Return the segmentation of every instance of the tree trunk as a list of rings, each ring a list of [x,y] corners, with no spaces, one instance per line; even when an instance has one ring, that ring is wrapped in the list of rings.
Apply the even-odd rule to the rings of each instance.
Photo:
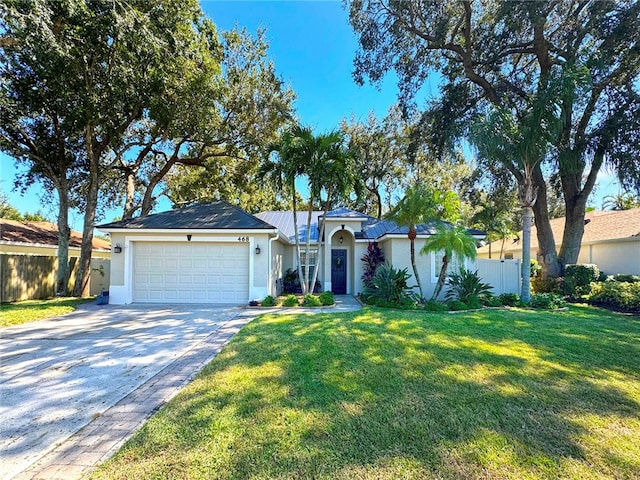
[[[122,220],[131,219],[135,211],[134,200],[135,202],[135,179],[136,173],[132,168],[131,170],[127,171],[126,180],[126,196],[123,215]]]
[[[492,259],[492,246],[491,244],[493,243],[489,240],[488,239],[489,243],[489,259]]]
[[[408,236],[410,240],[410,257],[413,271],[419,290],[421,298],[422,299],[424,298],[423,291],[416,264],[415,259],[415,244],[416,232],[414,227],[411,227],[408,232]]]
[[[82,235],[81,252],[74,290],[74,296],[88,296],[89,292],[89,282],[91,270],[92,243],[99,188],[99,154],[94,150],[93,135],[93,128],[88,126],[85,138],[87,154],[87,159],[89,163],[89,175]]]
[[[533,217],[533,211],[531,207],[525,206],[523,209],[523,229],[522,250],[521,279],[522,277],[521,294],[521,299],[527,305],[530,301],[530,276],[531,272],[530,253],[530,247],[531,229]]]
[[[448,265],[448,257],[445,255],[443,258],[443,263],[439,274],[438,279],[434,293],[431,300],[437,300],[437,298],[443,289],[446,278],[446,273]]]
[[[323,258],[322,254],[323,248],[321,248],[322,244],[322,239],[324,238],[326,221],[327,216],[330,206],[330,200],[332,191],[330,189],[327,193],[327,197],[328,199],[324,206],[323,219],[322,223],[320,227],[318,245],[318,249],[316,261],[316,265],[310,288],[310,293],[314,294],[315,284],[318,276],[318,272],[319,268],[322,263],[321,261]],[[327,273],[325,271],[325,276]]]
[[[311,198],[309,198],[309,203],[307,219],[306,244],[306,267],[304,271],[304,281],[302,285],[302,292],[305,296],[310,291],[309,280],[309,261],[311,237],[311,228],[313,208],[313,203]]]
[[[301,288],[304,282],[301,264],[300,262],[301,254],[301,249],[300,240],[298,232],[297,209],[297,204],[295,187],[292,187],[293,195],[292,201],[293,215],[294,226],[295,236],[295,240],[297,259],[297,266],[298,278]]]
[[[558,257],[562,271],[567,264],[573,264],[577,262],[581,247],[581,243],[584,231],[585,207],[585,202],[580,200],[572,206],[567,205],[566,212],[563,238]]]
[[[558,277],[561,273],[561,268],[556,251],[556,245],[548,214],[547,191],[546,183],[539,165],[532,169],[532,178],[535,186],[538,190],[536,202],[532,206],[534,212],[537,236],[539,248],[539,262],[542,268],[542,277]]]
[[[59,200],[59,206],[57,223],[58,231],[58,256],[57,260],[58,264],[56,284],[56,296],[68,296],[69,292],[69,279],[70,275],[69,260],[69,251],[70,229],[68,221],[69,207],[69,188],[67,178],[60,178],[60,182],[56,182],[56,188]]]

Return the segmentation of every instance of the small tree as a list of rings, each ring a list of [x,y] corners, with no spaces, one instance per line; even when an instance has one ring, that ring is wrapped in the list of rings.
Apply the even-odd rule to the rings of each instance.
[[[448,266],[452,259],[456,256],[461,262],[466,258],[476,259],[476,243],[474,238],[468,232],[465,227],[458,225],[451,226],[447,224],[441,223],[436,226],[437,232],[427,239],[426,243],[419,253],[424,254],[434,252],[443,251],[444,253],[442,264],[432,300],[436,300],[444,285]]]
[[[384,253],[375,241],[368,244],[367,252],[361,259],[364,264],[364,272],[361,278],[365,287],[370,287],[373,279],[379,266],[384,263]]]

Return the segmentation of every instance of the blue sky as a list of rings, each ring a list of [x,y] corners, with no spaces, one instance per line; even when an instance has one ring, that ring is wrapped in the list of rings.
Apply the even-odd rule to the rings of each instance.
[[[311,126],[318,132],[324,132],[337,127],[341,118],[353,116],[364,120],[370,110],[380,117],[385,115],[389,107],[396,102],[397,90],[394,75],[388,75],[378,89],[372,85],[357,86],[352,78],[353,61],[357,48],[356,38],[348,22],[348,15],[339,1],[223,1],[203,0],[201,4],[205,12],[221,30],[231,29],[236,25],[254,32],[259,28],[265,28],[270,47],[269,52],[278,73],[293,88],[297,95],[295,107],[302,124]],[[13,160],[0,153],[0,187],[9,197],[12,204],[22,212],[41,210],[54,220],[56,208],[46,201],[41,201],[41,190],[36,186],[30,188],[24,196],[13,190],[13,181],[16,171]],[[601,174],[602,183],[596,195],[600,198],[608,193],[617,193],[617,188],[610,177]],[[72,212],[69,220],[73,229],[81,230],[82,218],[80,212]],[[437,85],[432,83],[425,86],[422,92],[425,96],[437,95]],[[104,220],[109,221],[114,217],[121,214],[121,208],[107,213]],[[163,202],[158,210],[164,210],[170,207],[169,202]],[[602,201],[598,200],[593,203],[599,207]]]

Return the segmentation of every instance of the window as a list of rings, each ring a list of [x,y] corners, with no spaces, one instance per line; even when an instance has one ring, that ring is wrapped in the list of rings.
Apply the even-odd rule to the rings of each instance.
[[[315,268],[317,261],[317,253],[318,255],[317,249],[310,249],[308,259],[306,254],[306,250],[303,246],[300,253],[300,264],[302,268],[302,272],[304,276],[307,268],[309,268],[309,279],[313,276]]]
[[[443,250],[435,253],[431,253],[431,271],[432,283],[437,283],[438,278],[442,265],[444,254]],[[447,277],[452,273],[459,272],[460,266],[464,266],[464,262],[460,262],[457,256],[454,255],[452,259],[450,259],[447,268]]]

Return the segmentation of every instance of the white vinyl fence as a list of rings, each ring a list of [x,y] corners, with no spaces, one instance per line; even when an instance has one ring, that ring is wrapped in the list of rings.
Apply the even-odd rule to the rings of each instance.
[[[520,268],[521,263],[519,259],[508,260],[484,259],[476,259],[476,268],[478,272],[478,276],[485,282],[493,286],[492,294],[497,295],[504,293],[520,293]]]

